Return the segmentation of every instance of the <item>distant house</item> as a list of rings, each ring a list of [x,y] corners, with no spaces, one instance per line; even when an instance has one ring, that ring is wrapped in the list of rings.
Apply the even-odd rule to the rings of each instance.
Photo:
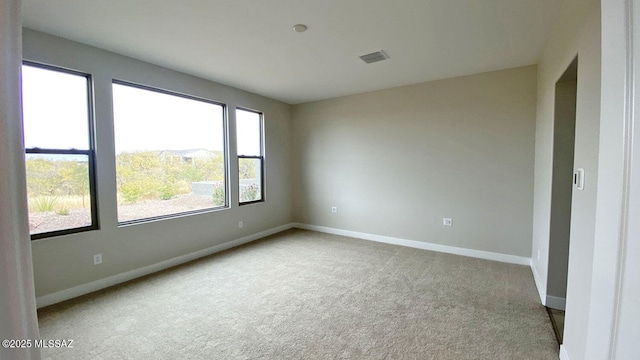
[[[166,150],[160,151],[159,156],[163,161],[167,161],[172,162],[177,161],[190,163],[195,165],[196,159],[207,159],[215,156],[215,152],[205,149],[200,148],[200,149],[174,150]]]

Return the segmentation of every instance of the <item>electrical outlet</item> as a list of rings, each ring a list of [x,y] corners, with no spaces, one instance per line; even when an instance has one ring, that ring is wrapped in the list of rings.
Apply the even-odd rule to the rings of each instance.
[[[443,218],[443,226],[447,226],[451,227],[452,225],[452,218]]]
[[[238,228],[243,228],[243,221],[239,221],[238,226],[240,227]]]
[[[102,254],[95,254],[94,257],[94,265],[98,265],[102,263]]]
[[[335,206],[334,205],[331,209],[332,214],[333,213],[337,213],[338,212],[338,208]]]
[[[540,250],[538,250],[537,253],[537,259],[539,262],[540,258]]]

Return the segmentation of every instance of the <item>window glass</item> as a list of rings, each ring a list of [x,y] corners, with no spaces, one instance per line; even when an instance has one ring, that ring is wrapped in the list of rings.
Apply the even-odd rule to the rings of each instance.
[[[258,201],[262,199],[262,160],[255,158],[239,158],[239,165],[240,197],[240,203]]]
[[[89,125],[88,92],[87,77],[48,69],[25,65],[22,72],[24,139],[26,148],[89,149]]]
[[[264,200],[264,181],[263,177],[264,171],[264,161],[262,149],[262,141],[263,137],[262,132],[262,114],[257,112],[240,109],[236,109],[236,126],[239,178],[239,201],[240,205]]]
[[[261,149],[261,115],[258,113],[241,110],[236,110],[236,119],[238,150],[238,155],[254,155],[259,156],[262,154]]]
[[[225,147],[225,137],[224,106],[219,104],[186,96],[120,83],[113,83],[113,99],[117,189],[118,199],[118,222],[123,223],[171,216],[226,206]]]
[[[97,224],[93,162],[94,157],[91,136],[91,121],[89,79],[87,75],[47,67],[25,64],[22,68],[22,88],[24,136],[26,152],[25,158],[30,230],[33,239],[70,233],[97,228]]]

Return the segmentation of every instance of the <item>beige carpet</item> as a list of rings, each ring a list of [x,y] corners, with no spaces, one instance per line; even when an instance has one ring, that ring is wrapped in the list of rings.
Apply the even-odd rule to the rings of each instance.
[[[558,349],[550,320],[536,293],[529,267],[499,263],[299,230],[286,232],[182,266],[41,310],[39,314],[41,337],[47,339],[74,339],[73,349],[43,349],[44,359],[371,359],[558,359]]]

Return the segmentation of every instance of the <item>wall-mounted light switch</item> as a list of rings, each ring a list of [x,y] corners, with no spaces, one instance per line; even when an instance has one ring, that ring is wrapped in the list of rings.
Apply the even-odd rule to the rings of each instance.
[[[574,174],[574,184],[578,190],[584,190],[584,169],[582,168],[578,168]]]

